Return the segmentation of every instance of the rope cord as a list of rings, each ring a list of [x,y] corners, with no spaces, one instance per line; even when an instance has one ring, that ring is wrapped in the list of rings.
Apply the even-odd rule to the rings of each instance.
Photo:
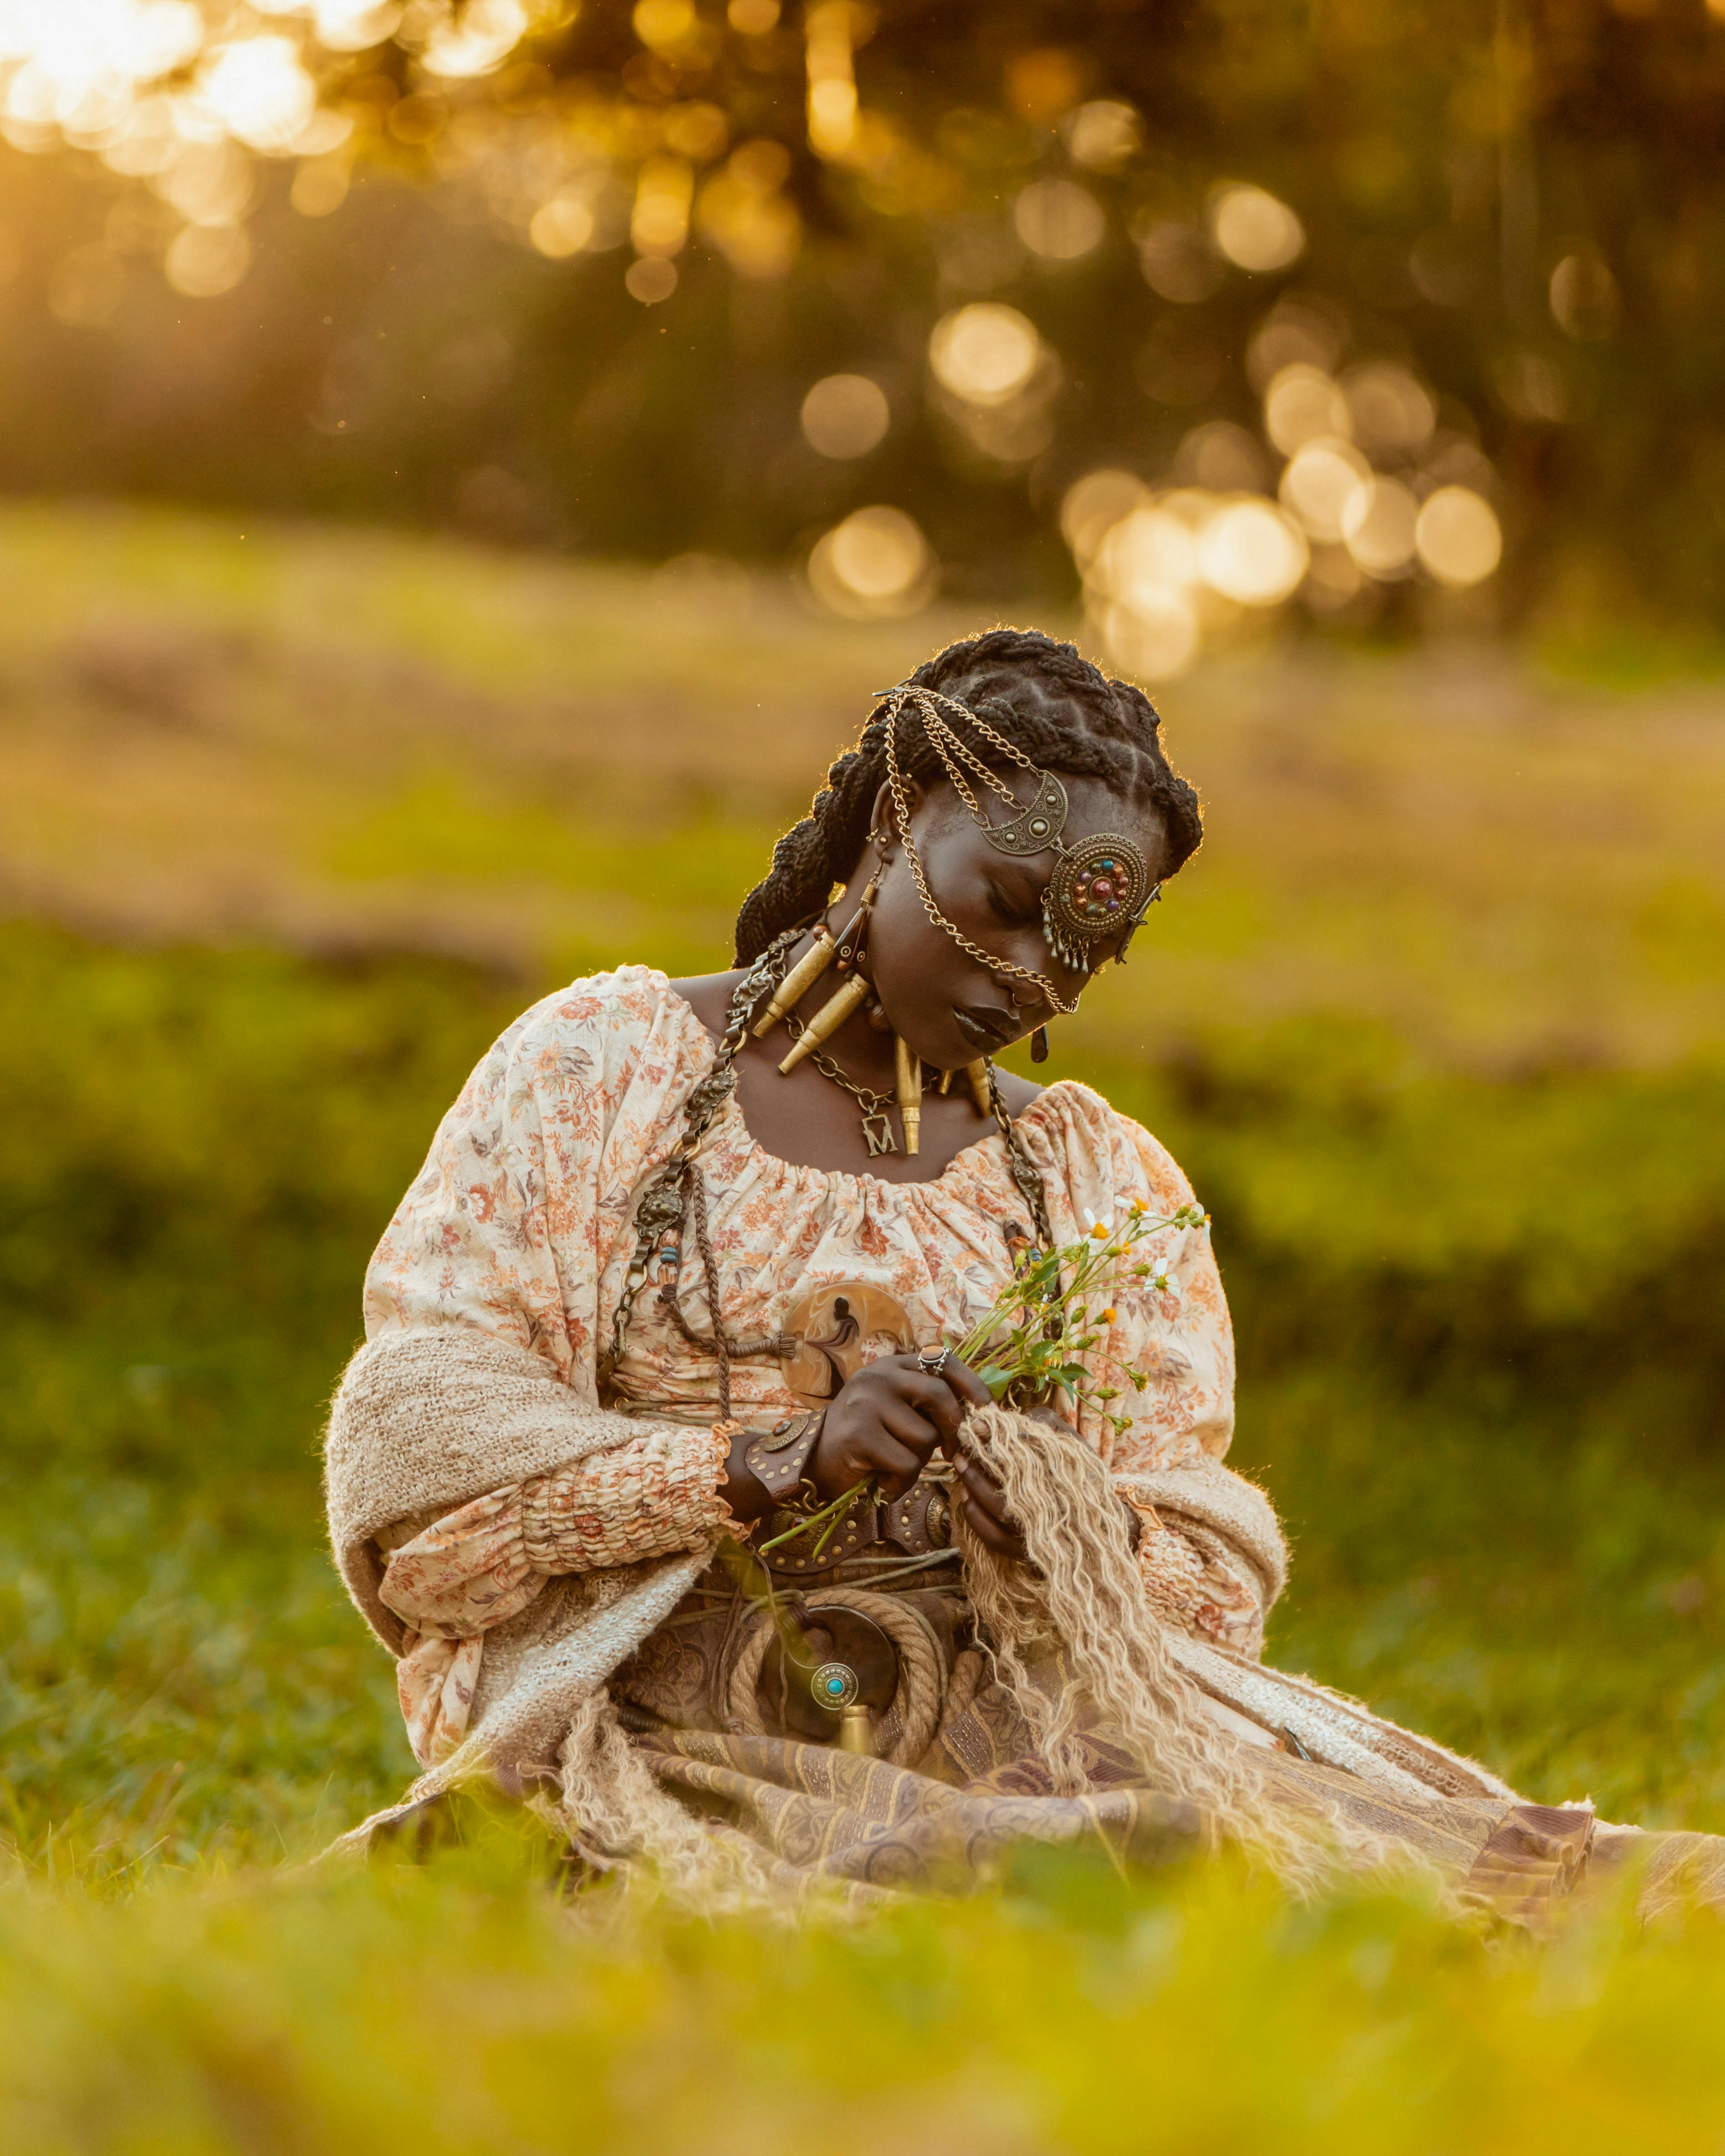
[[[937,1639],[927,1620],[904,1599],[855,1587],[834,1586],[815,1591],[803,1603],[806,1615],[814,1620],[823,1608],[850,1609],[871,1620],[891,1640],[899,1657],[898,1688],[876,1733],[885,1758],[898,1766],[912,1766],[926,1753],[938,1727],[946,1694],[944,1661]],[[765,1734],[757,1686],[768,1652],[778,1634],[771,1608],[758,1604],[743,1631],[726,1690],[730,1717],[748,1734]]]

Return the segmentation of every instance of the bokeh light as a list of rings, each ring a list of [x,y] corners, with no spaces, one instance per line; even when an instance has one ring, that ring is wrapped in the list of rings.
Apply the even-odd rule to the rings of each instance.
[[[1117,606],[1107,608],[1101,624],[1103,639],[1113,663],[1140,680],[1153,682],[1168,680],[1187,670],[1199,655],[1201,632],[1197,610],[1187,593],[1169,591],[1150,595],[1141,607]]]
[[[1181,305],[1198,305],[1214,295],[1222,283],[1226,268],[1204,231],[1194,225],[1173,220],[1153,223],[1138,234],[1139,262],[1146,281],[1160,297]]]
[[[1309,565],[1307,539],[1295,519],[1260,495],[1218,494],[1193,485],[1153,492],[1129,473],[1104,467],[1074,484],[1061,503],[1062,527],[1084,577],[1086,611],[1113,660],[1142,679],[1166,680],[1195,662],[1207,635],[1228,633],[1231,624],[1266,618],[1298,590]]]
[[[1353,438],[1373,454],[1392,459],[1415,455],[1432,437],[1437,413],[1432,396],[1408,368],[1391,362],[1372,362],[1348,369],[1340,381],[1351,418]]]
[[[350,192],[351,177],[347,162],[341,157],[305,158],[297,166],[289,194],[292,208],[300,215],[315,218],[330,215],[341,208]]]
[[[1380,476],[1361,487],[1348,502],[1343,516],[1343,535],[1348,550],[1361,569],[1380,579],[1392,579],[1409,572],[1415,553],[1415,529],[1420,507],[1416,496],[1399,480]]]
[[[1065,179],[1048,179],[1032,183],[1019,194],[1014,204],[1014,223],[1019,239],[1031,253],[1050,261],[1073,261],[1086,255],[1100,244],[1106,226],[1101,207],[1086,188]]]
[[[687,39],[696,27],[698,18],[693,0],[638,0],[632,14],[632,25],[638,38],[652,50],[671,51]]]
[[[1568,254],[1554,266],[1548,284],[1549,303],[1553,319],[1565,333],[1581,341],[1599,341],[1610,337],[1617,326],[1622,302],[1616,280],[1606,263],[1591,250]]]
[[[733,270],[750,281],[768,281],[783,275],[795,256],[801,239],[801,219],[795,206],[782,191],[790,169],[790,157],[781,143],[758,136],[742,142],[731,154],[722,171],[708,180],[701,192],[696,217],[700,230],[721,251]]]
[[[1339,542],[1343,537],[1347,516],[1356,495],[1372,481],[1372,469],[1367,459],[1352,444],[1337,436],[1318,436],[1301,444],[1283,470],[1279,487],[1280,497],[1312,539],[1327,543]]]
[[[1261,442],[1245,429],[1228,419],[1202,422],[1183,437],[1173,459],[1173,475],[1182,484],[1218,494],[1264,491],[1268,478],[1268,461]]]
[[[656,305],[670,298],[677,288],[679,275],[675,262],[663,255],[646,254],[632,262],[624,275],[624,286],[629,295],[644,305]]]
[[[809,583],[819,599],[834,612],[855,619],[895,617],[918,611],[932,594],[936,572],[932,554],[919,526],[906,512],[892,506],[879,505],[857,510],[827,533],[814,546],[808,564]]]
[[[1095,582],[1109,597],[1132,609],[1153,609],[1163,594],[1184,592],[1199,578],[1199,557],[1194,533],[1185,521],[1163,507],[1147,506],[1135,509],[1106,534],[1094,559]]]
[[[521,0],[470,0],[457,18],[454,9],[433,0],[434,24],[422,48],[421,62],[430,74],[452,79],[473,78],[491,72],[502,64],[529,28],[529,16]]]
[[[1083,104],[1068,116],[1065,128],[1069,151],[1076,163],[1099,172],[1114,172],[1127,163],[1137,151],[1142,136],[1139,116],[1132,105],[1116,99],[1099,99]]]
[[[580,193],[566,190],[552,198],[534,213],[528,227],[530,241],[541,254],[555,259],[570,257],[586,249],[594,236],[595,220],[591,203]]]
[[[254,192],[252,162],[232,139],[187,144],[172,163],[156,177],[156,192],[190,223],[218,225],[236,223],[245,213]]]
[[[317,103],[316,86],[301,64],[297,46],[286,37],[258,34],[234,40],[215,51],[199,79],[200,97],[233,136],[257,151],[283,154],[291,150],[315,113]]]
[[[804,438],[819,454],[833,459],[849,459],[865,455],[882,442],[890,427],[891,412],[887,398],[877,382],[867,376],[843,372],[822,378],[809,389],[801,407],[800,421]]]
[[[1306,235],[1301,220],[1291,208],[1266,190],[1255,185],[1236,184],[1219,188],[1210,206],[1210,229],[1218,251],[1237,266],[1250,272],[1266,273],[1290,266],[1304,251]]]
[[[929,362],[938,382],[953,395],[982,407],[1004,404],[1026,389],[1036,371],[1043,349],[1036,327],[1019,310],[999,302],[973,302],[947,314],[936,324],[929,342]]]
[[[1085,475],[1066,490],[1060,506],[1061,532],[1081,572],[1088,569],[1106,535],[1147,499],[1147,490],[1136,475],[1122,470],[1104,466]]]
[[[1502,542],[1500,523],[1490,503],[1471,488],[1453,485],[1438,488],[1420,506],[1414,528],[1414,542],[1421,564],[1438,581],[1458,588],[1476,584],[1494,572],[1502,558]]]
[[[548,261],[582,260],[626,243],[624,289],[644,307],[682,293],[695,235],[746,281],[783,279],[803,245],[802,146],[738,101],[717,62],[726,51],[762,77],[788,63],[807,94],[808,147],[881,213],[904,215],[950,147],[911,154],[896,121],[863,101],[856,57],[884,28],[855,1],[631,0],[619,90],[588,95],[530,41],[572,17],[561,0],[0,0],[0,134],[24,149],[77,148],[140,184],[99,230],[74,233],[44,270],[51,317],[80,331],[124,327],[147,258],[190,300],[233,291],[254,258],[247,221],[285,194],[307,218],[340,209],[377,148],[441,182],[452,215],[478,213]],[[1233,270],[1266,276],[1301,260],[1308,236],[1291,204],[1259,183],[1191,172],[1140,187],[1147,130],[1142,112],[1053,46],[1022,55],[1006,71],[1007,110],[1070,157],[1067,173],[1009,162],[989,193],[945,213],[937,250],[945,306],[928,335],[928,398],[956,470],[1046,475],[1045,454],[1095,397],[1063,398],[1063,357],[1015,300],[1027,289],[1064,304],[1121,267],[1107,242],[1116,186],[1152,302],[1124,355],[1145,395],[1183,416],[1156,444],[1156,483],[1111,464],[1066,487],[1059,516],[1095,623],[1111,621],[1147,670],[1189,665],[1202,647],[1274,612],[1298,588],[1318,610],[1358,598],[1350,622],[1388,603],[1384,586],[1415,572],[1457,588],[1491,575],[1502,557],[1498,479],[1465,411],[1446,403],[1403,354],[1421,348],[1319,264],[1309,280],[1224,322],[1209,306]],[[933,555],[904,511],[878,506],[833,526],[811,557],[810,578],[841,611],[894,612],[932,590]],[[894,414],[879,381],[809,367],[797,381],[801,440],[838,463],[869,456],[889,437]],[[1585,407],[1588,377],[1529,326],[1487,360],[1501,408],[1517,418],[1574,420]],[[1623,294],[1594,244],[1570,238],[1548,252],[1551,317],[1568,337],[1599,338],[1620,321]],[[1230,410],[1224,386],[1240,359],[1261,408],[1258,428]],[[347,386],[330,409],[347,427],[363,398]],[[265,180],[267,159],[293,161],[285,187]],[[986,160],[993,140],[964,121],[965,140]],[[1405,241],[1396,271],[1414,305]],[[434,370],[454,380],[451,344]],[[1059,283],[1024,280],[1071,264]]]
[[[670,258],[680,252],[687,239],[695,179],[689,162],[677,157],[655,156],[644,160],[639,172],[630,222],[630,239],[639,255]]]
[[[210,298],[231,290],[243,280],[252,258],[251,243],[244,228],[237,225],[193,224],[187,226],[169,244],[164,265],[169,284],[177,291],[189,297]]]
[[[312,0],[310,9],[313,28],[320,43],[333,53],[356,53],[371,50],[395,32],[405,11],[399,0]]]
[[[1265,429],[1270,440],[1286,455],[1291,456],[1307,443],[1322,437],[1352,438],[1353,420],[1349,405],[1339,386],[1322,369],[1305,362],[1296,362],[1279,369],[1266,389],[1264,403]]]
[[[1205,583],[1221,595],[1245,606],[1271,607],[1289,597],[1298,587],[1306,572],[1308,556],[1305,538],[1294,521],[1266,501],[1246,500],[1230,502],[1219,510],[1204,529],[1198,555]]]
[[[1327,375],[1333,375],[1348,342],[1349,329],[1339,310],[1284,296],[1263,317],[1248,341],[1245,362],[1248,378],[1261,397],[1281,368],[1297,363],[1311,365]]]

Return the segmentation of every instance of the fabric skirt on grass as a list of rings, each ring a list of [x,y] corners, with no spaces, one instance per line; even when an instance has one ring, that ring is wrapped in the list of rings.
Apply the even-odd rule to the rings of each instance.
[[[989,1686],[944,1718],[936,1741],[914,1768],[793,1738],[671,1726],[624,1707],[634,1745],[663,1788],[693,1812],[743,1832],[778,1866],[797,1876],[876,1890],[962,1892],[1000,1879],[1020,1850],[1062,1847],[1103,1856],[1125,1874],[1165,1867],[1195,1855],[1205,1845],[1204,1820],[1195,1805],[1147,1785],[1122,1748],[1096,1731],[1084,1737],[1089,1786],[1081,1795],[1057,1794],[1009,1697]],[[1340,1809],[1360,1831],[1409,1848],[1461,1895],[1513,1922],[1539,1926],[1576,1890],[1610,1830],[1600,1830],[1590,1809],[1544,1807],[1514,1800],[1432,1796],[1421,1803],[1386,1794],[1350,1773],[1269,1750],[1261,1758],[1271,1800],[1296,1813]],[[1711,1855],[1712,1887],[1725,1905],[1725,1841],[1706,1836],[1637,1837],[1617,1840],[1693,1843]]]

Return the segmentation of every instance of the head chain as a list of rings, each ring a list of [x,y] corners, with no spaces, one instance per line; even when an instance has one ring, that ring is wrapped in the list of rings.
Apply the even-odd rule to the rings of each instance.
[[[897,723],[906,703],[914,706],[928,741],[975,824],[999,850],[1016,855],[1053,850],[1060,858],[1044,897],[1045,932],[1052,952],[1074,973],[1094,973],[1082,928],[1061,886],[1062,864],[1069,864],[1075,883],[1092,858],[1111,874],[1116,855],[1126,863],[1143,895],[1135,912],[1120,924],[1124,932],[1117,956],[1120,963],[1147,906],[1160,896],[1160,884],[1152,884],[1142,854],[1132,841],[1117,835],[1097,834],[1070,850],[1061,840],[1068,801],[1061,783],[966,704],[922,685],[906,682],[881,693],[889,706],[884,730],[889,788],[914,881],[926,912],[964,952],[994,972],[1031,982],[1062,1016],[1076,1014],[1079,999],[1065,1000],[1048,976],[997,957],[968,938],[936,904],[909,828],[908,805],[897,751]],[[1040,779],[1038,793],[1028,808],[1020,804],[1012,789],[960,736],[939,709],[943,703],[962,716],[1001,755]],[[988,819],[961,766],[967,767],[1014,812],[1007,824],[997,826]]]

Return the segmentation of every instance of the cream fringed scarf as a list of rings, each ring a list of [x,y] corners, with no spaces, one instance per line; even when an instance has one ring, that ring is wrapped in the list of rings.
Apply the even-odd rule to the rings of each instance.
[[[1311,1892],[1344,1869],[1412,1868],[1409,1858],[1318,1802],[1297,1812],[1270,1801],[1256,1749],[1216,1717],[1171,1652],[1168,1631],[1147,1600],[1128,1540],[1125,1517],[1101,1460],[1076,1436],[1066,1442],[1052,1424],[997,1408],[973,1413],[961,1433],[965,1447],[999,1479],[1024,1537],[1029,1564],[1004,1561],[959,1526],[964,1566],[973,1604],[993,1647],[996,1668],[1026,1717],[1060,1794],[1080,1794],[1087,1785],[1086,1758],[1077,1741],[1081,1715],[1125,1743],[1153,1786],[1199,1806],[1211,1840],[1236,1842],[1296,1892]],[[1034,1679],[1028,1659],[1040,1649],[1058,1657],[1071,1680],[1053,1696]]]
[[[1201,1804],[1218,1833],[1259,1851],[1296,1886],[1329,1866],[1337,1837],[1318,1822],[1297,1834],[1266,1805],[1253,1748],[1236,1734],[1238,1717],[1408,1802],[1446,1794],[1510,1795],[1481,1770],[1316,1686],[1188,1639],[1157,1620],[1127,1545],[1122,1514],[1099,1459],[1076,1437],[1064,1445],[1047,1426],[997,1409],[972,1418],[966,1435],[1004,1484],[1040,1577],[968,1544],[963,1552],[970,1589],[994,1643],[999,1676],[1019,1697],[1058,1784],[1072,1786],[1075,1714],[1081,1698],[1140,1755],[1150,1781]],[[611,1712],[605,1679],[674,1609],[712,1554],[706,1545],[683,1554],[550,1582],[526,1611],[488,1634],[472,1735],[394,1806],[336,1845],[354,1846],[415,1802],[465,1779],[483,1777],[527,1796],[581,1847],[605,1859],[644,1857],[677,1895],[709,1907],[788,1896],[791,1876],[738,1832],[700,1825],[662,1790]],[[641,1424],[584,1402],[528,1353],[463,1326],[381,1336],[355,1357],[333,1407],[326,1446],[326,1483],[335,1553],[357,1604],[382,1640],[398,1650],[399,1627],[376,1594],[382,1563],[376,1537],[405,1521],[426,1522],[510,1481],[638,1437]],[[1158,1474],[1152,1496],[1161,1516],[1225,1539],[1250,1563],[1272,1599],[1284,1570],[1280,1537],[1262,1495],[1214,1461]],[[1029,1673],[1039,1650],[1056,1644],[1079,1691],[1051,1707]]]

